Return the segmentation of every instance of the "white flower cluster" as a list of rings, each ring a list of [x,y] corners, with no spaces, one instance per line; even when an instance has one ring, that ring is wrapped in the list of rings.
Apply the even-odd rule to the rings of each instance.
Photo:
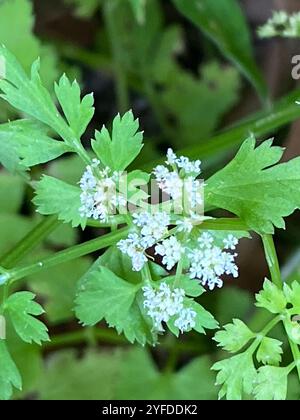
[[[205,231],[198,239],[199,248],[190,251],[188,257],[190,264],[189,272],[192,279],[196,278],[200,280],[203,285],[207,285],[211,291],[216,286],[220,288],[223,284],[221,277],[223,275],[231,275],[235,278],[238,277],[238,268],[235,262],[236,253],[233,254],[224,250],[235,250],[238,240],[232,235],[230,235],[223,241],[224,245],[223,249],[221,247],[214,245],[214,239],[212,235],[206,232]]]
[[[196,312],[192,309],[184,306],[185,291],[183,289],[177,288],[173,290],[163,281],[157,291],[150,286],[143,287],[144,303],[148,315],[152,318],[155,330],[163,333],[164,329],[162,323],[167,323],[172,317],[176,316],[174,324],[181,332],[189,331],[196,326],[195,325]]]
[[[300,36],[300,12],[294,13],[290,15],[284,11],[274,11],[272,17],[267,21],[265,25],[261,26],[258,30],[259,36],[263,38],[273,37],[278,35],[286,37],[296,37]]]
[[[115,213],[118,206],[126,206],[126,199],[121,194],[117,192],[116,184],[119,174],[115,172],[111,174],[111,170],[107,168],[100,170],[99,166],[100,164],[99,160],[94,159],[91,165],[88,165],[80,181],[81,195],[80,197],[81,201],[81,206],[79,210],[81,217],[90,217],[96,220],[107,221],[109,216]]]
[[[155,177],[159,188],[174,200],[187,200],[190,209],[192,210],[203,204],[202,183],[196,179],[201,172],[201,160],[191,161],[186,157],[182,156],[178,158],[172,149],[168,149],[167,154],[166,166],[162,165],[158,165],[153,171]]]
[[[117,245],[121,252],[128,255],[132,261],[132,266],[134,271],[140,271],[148,260],[145,254],[146,249],[151,247],[161,240],[168,231],[168,226],[170,223],[170,216],[164,212],[157,212],[153,214],[147,212],[143,212],[133,215],[133,222],[139,229],[139,233],[130,233],[127,239],[119,241]]]
[[[171,236],[171,237],[165,240],[163,240],[161,244],[159,244],[155,247],[155,251],[156,255],[159,255],[163,257],[162,262],[166,267],[169,271],[170,270],[178,263],[181,258],[184,251],[184,248],[175,236]]]

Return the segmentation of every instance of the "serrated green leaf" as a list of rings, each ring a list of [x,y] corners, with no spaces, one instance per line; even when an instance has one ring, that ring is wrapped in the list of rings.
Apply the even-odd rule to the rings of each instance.
[[[292,304],[295,311],[298,312],[300,311],[300,283],[297,281],[293,281],[293,282],[289,287],[289,285],[285,283],[283,287],[284,287],[284,293],[286,297],[287,301],[287,302]]]
[[[285,328],[288,335],[291,340],[298,345],[300,345],[300,323],[295,320],[290,320],[286,319],[284,322]]]
[[[186,275],[182,275],[178,280],[177,278],[176,287],[184,289],[186,295],[192,297],[198,297],[202,295],[205,291],[205,290],[197,280],[193,279]],[[164,281],[169,285],[171,286],[174,282],[176,276],[168,276]]]
[[[40,345],[42,341],[48,341],[49,339],[46,326],[39,320],[34,317],[40,315],[45,312],[39,304],[34,301],[35,295],[30,292],[16,292],[7,299],[5,303],[5,310],[9,315],[13,325],[17,333],[23,341],[30,343],[34,342]]]
[[[39,74],[40,64],[39,60],[36,60],[31,67],[31,78],[29,78],[16,58],[6,47],[0,45],[0,56],[5,64],[5,79],[0,79],[0,89],[4,93],[0,96],[17,109],[33,117],[51,127],[60,131],[62,118],[58,113],[49,93],[42,83]]]
[[[71,148],[77,151],[79,144],[79,138],[77,138],[75,132],[68,125],[56,107],[49,92],[45,87],[40,76],[40,60],[38,59],[32,64],[30,77],[29,78],[14,55],[4,46],[0,46],[0,59],[5,63],[5,78],[0,80],[0,90],[2,93],[0,96],[16,109],[28,115],[45,124],[57,133],[66,143]]]
[[[35,392],[36,388],[38,385],[38,381],[43,370],[43,362],[41,348],[40,346],[23,342],[15,331],[9,319],[7,319],[7,338],[6,336],[7,347],[11,356],[15,363],[22,379],[22,390],[14,390],[13,397],[19,399],[28,396],[31,392]]]
[[[0,125],[0,140],[1,144],[6,143],[5,149],[10,148],[9,152],[11,156],[15,154],[15,161],[18,161],[21,166],[29,167],[52,160],[71,150],[64,142],[55,140],[48,136],[45,127],[31,120],[19,120]],[[3,150],[0,155],[0,161],[8,170],[15,171],[17,168],[8,164],[4,154],[3,160],[1,155]]]
[[[97,270],[92,271],[80,288],[76,300],[76,315],[83,325],[94,325],[96,324],[106,317],[111,320],[112,324],[122,322],[118,317],[123,317],[129,310],[132,305],[136,295],[137,289],[132,285],[126,282],[105,267],[99,266]]]
[[[267,91],[266,84],[255,62],[251,42],[249,30],[246,21],[238,3],[236,0],[188,0],[173,0],[174,3],[178,10],[189,19],[205,33],[218,46],[222,53],[235,63],[252,83],[262,98],[266,97]]]
[[[152,342],[154,338],[151,331],[151,326],[147,322],[142,313],[143,309],[138,292],[139,286],[125,281],[119,277],[106,267],[99,265],[100,259],[91,268],[80,282],[77,297],[75,301],[76,305],[75,310],[76,315],[82,324],[87,325],[94,325],[104,319],[105,319],[110,327],[115,327],[119,334],[123,333],[130,342],[137,341],[143,345],[147,341]]]
[[[5,340],[0,340],[0,400],[8,400],[12,396],[13,388],[14,387],[20,390],[22,387],[22,380],[18,370],[7,349]]]
[[[259,368],[257,377],[256,382],[257,383],[254,389],[255,399],[258,400],[286,400],[287,391],[288,369],[286,368],[270,366],[265,366],[260,368]]]
[[[213,365],[212,369],[218,371],[216,385],[222,385],[219,395],[220,399],[226,396],[227,400],[241,400],[245,394],[251,394],[257,377],[257,373],[253,363],[252,355],[246,352],[245,353],[239,354],[232,357],[218,362]]]
[[[67,223],[71,223],[74,228],[80,225],[84,228],[86,224],[86,218],[81,218],[79,210],[81,206],[80,196],[81,192],[79,187],[74,186],[55,178],[44,175],[40,181],[36,185],[36,195],[33,201],[36,206],[39,213],[45,215],[58,214],[58,219]]]
[[[71,83],[65,74],[64,74],[59,81],[59,83],[55,85],[55,92],[69,125],[75,134],[77,138],[80,138],[85,131],[94,114],[94,110],[93,106],[94,102],[93,95],[91,94],[84,96],[81,101],[81,94],[80,87],[76,80]]]
[[[201,306],[201,305],[194,301],[190,301],[190,306],[196,313],[197,314],[195,320],[196,324],[194,328],[197,332],[201,333],[205,333],[205,329],[215,329],[219,327],[218,323],[214,318],[212,314]]]
[[[79,290],[84,287],[89,278],[90,274],[100,266],[104,266],[110,269],[118,277],[134,285],[139,284],[141,280],[140,273],[132,271],[132,266],[129,257],[121,253],[119,249],[115,247],[110,247],[92,266],[89,271],[85,274],[79,282],[78,285]],[[145,320],[144,308],[141,304],[141,296],[139,294],[134,301],[124,321],[126,325],[126,329],[124,332],[127,339],[132,342],[136,340],[141,344],[145,344],[147,341],[151,343],[155,342],[156,336],[151,332],[152,325]],[[149,266],[153,280],[158,280],[167,274],[163,268],[151,262],[150,261]]]
[[[104,266],[114,272],[114,274],[130,283],[135,284],[139,284],[141,281],[141,273],[132,271],[132,264],[131,260],[128,256],[124,254],[115,246],[111,246],[99,257],[91,268],[91,270],[99,266],[99,265]],[[157,264],[150,261],[149,263],[149,267],[152,279],[155,281],[159,280],[163,277],[167,276],[168,274],[164,269],[164,268]],[[79,287],[85,284],[85,276],[79,281]]]
[[[134,120],[133,111],[129,111],[121,117],[120,115],[116,116],[113,122],[112,135],[110,135],[108,130],[104,126],[100,132],[96,131],[96,140],[92,140],[92,147],[98,157],[105,166],[107,166],[113,170],[121,171],[125,170],[130,163],[138,156],[142,148],[143,136],[141,132],[138,132],[139,126],[138,120]]]
[[[0,163],[10,172],[14,174],[17,173],[23,173],[26,169],[26,167],[22,164],[21,160],[15,150],[9,142],[3,142],[3,138],[1,142],[0,153]]]
[[[234,319],[232,324],[228,324],[224,326],[224,330],[218,331],[214,337],[214,340],[218,342],[218,346],[229,352],[236,352],[242,349],[251,339],[255,337],[255,334],[249,329],[245,323],[238,319]]]
[[[264,337],[261,342],[256,355],[257,360],[265,365],[271,365],[278,366],[281,361],[281,356],[283,352],[282,347],[282,342],[278,340],[272,338],[266,337]]]
[[[261,307],[266,309],[272,313],[281,313],[286,307],[287,302],[285,297],[283,291],[279,289],[276,285],[266,278],[264,282],[263,288],[256,296],[256,306]]]
[[[206,193],[206,204],[228,210],[237,215],[252,229],[260,233],[274,233],[274,226],[281,228],[285,226],[283,218],[291,214],[296,209],[300,207],[300,176],[300,157],[273,167],[280,159],[282,155],[282,149],[278,147],[272,147],[272,140],[265,141],[255,149],[255,137],[251,137],[243,143],[234,159],[224,168],[211,177],[207,182]]]

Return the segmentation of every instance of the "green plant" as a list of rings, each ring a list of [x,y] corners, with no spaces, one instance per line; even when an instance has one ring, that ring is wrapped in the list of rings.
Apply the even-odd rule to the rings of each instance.
[[[285,163],[278,163],[284,151],[268,140],[257,146],[254,136],[249,137],[229,164],[202,183],[199,179],[201,163],[176,154],[169,148],[165,165],[156,165],[152,172],[127,169],[143,148],[143,135],[131,111],[115,117],[111,131],[105,127],[96,132],[89,151],[82,146],[81,138],[94,114],[92,94],[82,97],[78,82],[71,82],[64,74],[54,88],[61,112],[40,78],[38,61],[33,63],[30,78],[8,48],[0,47],[0,58],[5,65],[4,78],[0,81],[1,97],[27,117],[0,125],[0,135],[8,141],[1,144],[0,161],[8,171],[22,176],[35,190],[34,203],[39,214],[51,216],[40,222],[34,221],[33,230],[1,259],[0,280],[2,294],[0,356],[0,395],[3,400],[11,397],[13,388],[22,389],[22,379],[14,359],[17,346],[8,344],[17,340],[51,346],[45,325],[38,317],[44,312],[32,293],[16,286],[26,277],[34,290],[46,292],[50,298],[47,309],[52,319],[67,319],[73,306],[79,321],[87,328],[86,333],[79,330],[70,340],[82,339],[81,333],[92,343],[100,332],[93,327],[103,319],[122,336],[111,334],[110,340],[123,340],[123,336],[131,343],[158,345],[158,339],[167,329],[176,337],[193,330],[200,334],[218,328],[218,322],[211,313],[200,304],[207,285],[209,290],[223,285],[223,274],[238,277],[235,249],[240,238],[249,238],[252,231],[261,236],[271,277],[257,296],[257,305],[275,315],[259,333],[255,333],[241,321],[236,319],[215,334],[215,340],[228,352],[239,352],[253,339],[246,351],[216,363],[213,368],[220,371],[217,381],[221,385],[220,398],[239,399],[253,394],[256,399],[282,399],[286,398],[287,376],[296,369],[300,377],[299,330],[298,318],[300,307],[298,282],[283,286],[272,235],[275,228],[284,228],[284,218],[300,208],[300,157]],[[51,309],[51,289],[46,288],[51,279],[41,275],[51,269],[67,263],[78,262],[78,270],[84,272],[76,286],[69,284],[70,296],[66,310],[58,314]],[[30,168],[53,160],[66,153],[73,153],[80,170],[71,183],[52,175],[44,175],[38,180],[30,177]],[[110,231],[89,241],[74,246],[73,230],[68,228],[62,235],[53,236],[56,228],[62,229],[61,221],[73,226],[104,228]],[[208,361],[200,359],[177,374],[171,374],[167,365],[168,380],[174,390],[184,387],[184,383],[191,380],[188,371],[201,365],[206,372]],[[283,351],[285,361],[289,353],[279,340],[267,336],[278,323],[283,323],[293,358],[290,364],[279,367]],[[151,179],[170,198],[166,201],[152,202],[145,187]],[[131,355],[116,354],[108,364],[113,370],[119,363],[126,378],[126,357],[146,357],[142,352]],[[67,248],[51,254],[41,247],[41,241],[51,233],[53,242],[62,244]],[[154,384],[160,383],[160,374],[148,364],[149,396],[156,397]],[[233,218],[213,218],[203,214],[214,208],[225,209],[234,214]],[[38,246],[38,257],[19,265],[19,261]],[[87,370],[94,357],[91,352],[78,368],[78,372]],[[121,380],[111,391],[111,395],[127,395]],[[81,257],[106,249],[96,261]],[[55,381],[60,362],[59,357],[53,366],[51,380]],[[15,198],[6,204],[18,207],[18,191]],[[70,361],[73,355],[66,353],[62,360]],[[161,398],[167,392],[167,388],[161,388]],[[213,391],[208,391],[206,398],[213,397]],[[41,392],[46,394],[47,382]],[[15,177],[10,180],[18,186]],[[255,352],[257,364],[252,360]],[[136,382],[132,387],[138,389]]]

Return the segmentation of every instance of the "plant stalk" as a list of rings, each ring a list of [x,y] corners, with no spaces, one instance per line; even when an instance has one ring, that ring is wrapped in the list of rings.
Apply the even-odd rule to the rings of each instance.
[[[38,272],[44,269],[47,269],[54,266],[83,256],[107,247],[114,244],[128,235],[129,228],[124,228],[119,230],[86,242],[69,248],[59,252],[54,255],[38,261],[32,264],[22,267],[18,267],[8,271],[0,276],[0,284],[3,284],[7,282],[11,283]]]

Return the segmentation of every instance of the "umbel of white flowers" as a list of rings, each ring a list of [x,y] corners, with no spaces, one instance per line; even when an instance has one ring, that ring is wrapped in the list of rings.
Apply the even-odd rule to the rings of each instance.
[[[224,239],[222,246],[217,245],[212,233],[205,232],[199,236],[198,241],[185,240],[184,244],[177,234],[183,232],[190,233],[199,220],[195,214],[191,213],[190,217],[185,217],[176,222],[177,230],[175,234],[168,237],[168,227],[170,223],[170,216],[164,212],[159,212],[152,214],[144,212],[133,215],[133,222],[136,227],[135,231],[129,234],[127,239],[119,241],[118,246],[121,251],[132,259],[132,267],[134,271],[140,271],[147,261],[146,249],[154,246],[155,254],[161,256],[163,265],[170,271],[183,257],[189,274],[192,279],[197,279],[211,290],[216,287],[222,287],[223,283],[222,276],[227,275],[238,276],[238,268],[235,262],[236,254],[229,251],[235,250],[238,241],[232,234]],[[183,156],[178,158],[170,148],[167,153],[167,159],[166,163],[174,169],[173,172],[161,165],[155,168],[154,172],[159,186],[172,197],[177,197],[180,193],[177,188],[182,176],[186,175],[196,177],[200,172],[201,161],[193,162]]]
[[[286,37],[296,37],[300,36],[300,12],[294,13],[290,15],[285,11],[274,11],[272,17],[262,26],[258,29],[258,33],[260,37],[264,38],[273,37],[278,35]]]
[[[201,160],[191,161],[186,157],[182,156],[178,158],[172,149],[168,148],[167,155],[166,166],[160,165],[154,168],[153,173],[156,179],[158,187],[165,193],[170,196],[173,200],[177,200],[181,203],[183,199],[189,201],[189,209],[192,211],[196,211],[198,206],[203,205],[203,199],[201,186],[201,182],[196,179],[201,173]]]
[[[202,195],[199,191],[200,182],[196,179],[200,172],[201,161],[191,161],[187,158],[182,156],[178,158],[170,148],[167,153],[166,166],[161,165],[156,167],[153,172],[160,189],[169,195],[173,199],[181,199],[183,182],[187,177],[189,181],[188,197],[190,200],[189,213],[171,224],[176,224],[175,234],[170,235],[169,230],[171,223],[171,218],[168,213],[159,211],[152,213],[145,211],[133,214],[132,219],[133,227],[127,238],[119,241],[117,245],[120,251],[130,257],[133,271],[140,271],[148,261],[146,250],[153,247],[156,255],[162,256],[162,264],[171,271],[182,258],[184,262],[184,270],[190,277],[192,281],[198,280],[202,285],[207,286],[210,290],[223,285],[222,276],[227,275],[238,276],[238,268],[235,263],[236,253],[230,252],[235,250],[238,240],[232,235],[227,236],[222,243],[209,232],[204,232],[193,240],[189,237],[195,226],[206,218],[197,214],[197,206],[202,204]],[[117,190],[116,185],[121,174],[113,172],[109,168],[101,169],[99,160],[95,160],[86,169],[80,181],[81,193],[81,203],[80,214],[85,217],[90,217],[102,221],[106,220],[119,205],[126,206],[126,200]],[[179,288],[173,289],[163,281],[158,289],[148,285],[143,288],[144,306],[153,323],[154,329],[158,331],[164,331],[162,323],[168,323],[172,318],[174,325],[182,332],[192,330],[195,326],[196,312],[188,305],[184,290]]]
[[[173,290],[164,282],[162,282],[157,290],[149,286],[143,287],[144,302],[144,306],[147,312],[147,315],[150,316],[153,322],[154,329],[159,332],[163,332],[164,330],[162,323],[168,323],[171,318],[175,317],[174,325],[183,333],[184,332],[189,331],[195,327],[196,323],[195,324],[196,313],[193,309],[185,305],[184,298],[185,300],[185,291],[180,288],[176,288]]]
[[[80,198],[81,202],[81,206],[79,210],[81,217],[92,218],[104,222],[108,220],[109,216],[115,213],[116,209],[120,206],[126,206],[126,200],[121,194],[117,192],[117,188],[116,184],[120,174],[116,172],[112,173],[111,169],[107,167],[100,170],[100,162],[96,159],[94,159],[91,165],[88,165],[80,181],[81,194]]]

